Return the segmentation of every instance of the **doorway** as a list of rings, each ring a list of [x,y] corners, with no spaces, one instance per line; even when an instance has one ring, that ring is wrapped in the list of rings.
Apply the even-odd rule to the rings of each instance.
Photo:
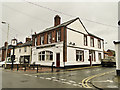
[[[60,53],[56,53],[56,67],[60,67]]]

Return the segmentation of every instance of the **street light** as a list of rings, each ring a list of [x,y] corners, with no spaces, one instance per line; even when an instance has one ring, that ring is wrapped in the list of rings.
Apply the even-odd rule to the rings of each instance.
[[[0,22],[3,24],[7,24],[8,25],[7,38],[7,43],[6,50],[6,54],[5,65],[5,69],[6,67],[7,58],[8,46],[8,42],[9,30],[9,24],[3,21],[4,22]]]

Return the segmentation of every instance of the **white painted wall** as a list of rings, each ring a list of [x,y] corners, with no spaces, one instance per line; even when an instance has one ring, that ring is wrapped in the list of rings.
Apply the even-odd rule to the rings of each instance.
[[[115,44],[116,57],[116,70],[120,70],[120,44]]]
[[[26,49],[28,51],[24,52],[24,47],[17,47],[15,48],[15,60],[16,62],[19,62],[19,58],[20,58],[20,56],[30,55],[31,56],[31,46],[26,46],[27,49]],[[11,50],[11,55],[13,53],[13,50]],[[21,49],[21,52],[19,52],[19,49]],[[31,58],[30,58],[31,59]],[[31,60],[30,60],[31,61]]]
[[[67,27],[75,30],[83,33],[87,34],[87,33],[82,25],[79,20],[78,18],[77,20],[72,23],[69,25]]]
[[[94,47],[91,47],[90,44],[90,36],[88,36],[87,37],[88,46],[86,46],[84,45],[84,34],[88,34],[81,24],[79,20],[76,20],[76,21],[66,27],[76,30],[75,31],[69,30],[71,29],[67,29],[67,46],[73,46],[71,47],[67,47],[67,60],[66,65],[83,65],[87,64],[86,65],[90,64],[90,61],[88,61],[89,57],[89,50],[94,50],[95,52],[96,61],[94,62],[93,60],[92,64],[98,64],[102,63],[98,60],[98,53],[101,53],[102,59],[104,58],[103,51],[103,42],[101,39],[101,49],[98,48],[98,39],[96,38],[94,38]],[[76,61],[76,50],[83,50],[84,52],[84,62]],[[71,42],[76,44],[74,45],[68,44]],[[81,33],[76,32],[74,32],[76,31],[83,32]],[[83,33],[84,33],[83,35],[82,33]]]
[[[81,49],[77,48],[67,47],[67,62],[65,64],[66,66],[73,65],[90,65],[90,61],[88,61],[89,57],[89,50]],[[76,61],[76,50],[80,50],[84,51],[84,62],[80,61]],[[95,53],[96,61],[92,61],[92,64],[101,64],[101,63],[98,59],[98,53],[102,53],[101,54],[103,60],[103,52],[95,51]]]
[[[94,43],[95,47],[91,47],[90,44],[90,36],[87,36],[88,46],[84,46],[84,35],[80,33],[67,29],[67,45],[71,45],[69,44],[70,42],[75,43],[75,47],[79,47],[89,49],[96,50],[103,51],[103,47],[102,43],[103,44],[101,39],[101,49],[98,48],[98,39],[94,38]]]
[[[63,42],[59,42],[61,43],[55,43],[57,44],[53,43],[57,46],[44,48],[36,49],[36,46],[35,46],[32,47],[32,60],[31,64],[34,62],[37,64],[48,66],[51,66],[52,64],[52,62],[55,62],[54,66],[56,66],[56,53],[60,53],[60,66],[63,67],[64,66],[63,61]],[[39,61],[38,57],[38,53],[42,51],[52,51],[53,53],[53,61],[44,61]],[[44,45],[39,45],[41,46],[37,46],[38,47],[42,46]],[[46,46],[45,44],[44,46]]]

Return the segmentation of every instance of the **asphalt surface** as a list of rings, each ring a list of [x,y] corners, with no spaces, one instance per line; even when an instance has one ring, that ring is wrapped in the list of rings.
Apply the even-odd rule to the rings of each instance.
[[[85,88],[87,87],[83,87],[82,82],[85,78],[93,76],[96,76],[91,79],[92,78],[87,78],[90,80],[87,83],[88,85],[94,89],[98,89],[95,87],[104,88],[119,88],[120,85],[118,80],[119,78],[120,77],[116,77],[115,72],[115,67],[95,67],[97,68],[84,69],[72,71],[57,72],[49,73],[43,73],[31,74],[27,74],[23,72],[13,72],[9,70],[3,70],[2,73],[2,88]],[[109,72],[110,72],[112,71],[114,72],[110,73],[101,76],[98,74]]]

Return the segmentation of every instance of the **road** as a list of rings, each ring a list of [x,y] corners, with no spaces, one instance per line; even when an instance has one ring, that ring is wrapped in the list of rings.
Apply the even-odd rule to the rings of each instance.
[[[32,74],[28,74],[15,72],[3,70],[2,73],[2,80],[3,78],[2,87],[5,88],[89,88],[83,85],[84,84],[86,84],[82,81],[87,80],[87,85],[92,88],[96,88],[92,85],[94,84],[100,86],[100,88],[114,88],[118,88],[119,84],[113,81],[114,80],[116,76],[115,75],[115,68],[105,67],[98,67],[94,68],[86,69],[71,71],[58,72],[48,73],[44,73]],[[109,72],[111,73],[106,73]],[[111,75],[112,73],[112,77]],[[107,74],[104,74],[105,73]],[[111,86],[112,84],[112,87]]]

